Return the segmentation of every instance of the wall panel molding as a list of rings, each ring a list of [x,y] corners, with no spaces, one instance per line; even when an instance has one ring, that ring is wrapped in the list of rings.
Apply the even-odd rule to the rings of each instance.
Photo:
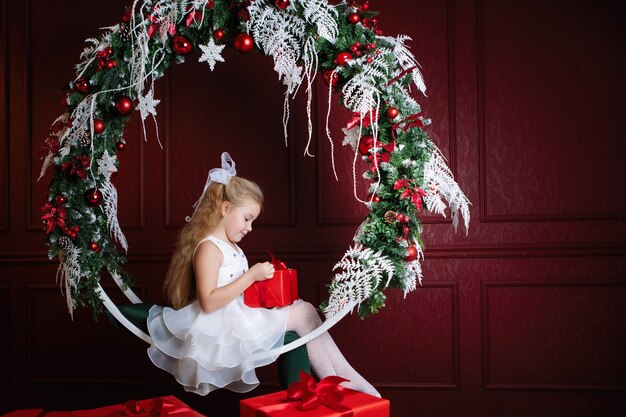
[[[426,262],[430,259],[496,259],[519,258],[579,258],[612,257],[626,256],[626,247],[620,244],[606,245],[521,245],[448,245],[442,246],[432,245],[427,247],[425,254]],[[344,251],[311,249],[312,250],[281,250],[281,259],[288,261],[336,261],[344,255]],[[57,260],[50,260],[40,251],[27,251],[23,252],[5,252],[0,255],[0,265],[13,264],[50,264],[57,263]],[[171,260],[171,252],[130,252],[126,258],[132,263],[165,263]],[[265,259],[268,252],[251,250],[246,252],[249,259]]]
[[[50,172],[41,181],[37,181],[42,161],[36,155],[49,131],[46,129],[40,137],[33,136],[40,133],[41,126],[50,126],[55,119],[63,112],[63,108],[57,105],[58,112],[47,120],[34,119],[39,115],[35,113],[37,105],[42,101],[40,96],[49,97],[51,92],[56,90],[53,84],[43,95],[35,97],[33,84],[38,82],[37,77],[33,75],[35,70],[44,71],[44,67],[35,67],[34,61],[36,56],[34,43],[37,35],[46,36],[40,32],[45,29],[33,21],[35,13],[37,7],[51,7],[48,5],[41,6],[30,0],[26,2],[28,29],[27,53],[25,65],[28,70],[26,90],[27,101],[26,121],[27,125],[26,138],[27,145],[26,160],[26,171],[29,181],[25,181],[26,195],[26,232],[40,233],[42,229],[39,219],[39,208],[43,203],[47,195],[47,188],[44,193],[40,190],[47,184]],[[136,132],[134,140],[138,150],[129,149],[130,143],[121,159],[125,160],[119,167],[120,178],[124,178],[124,184],[118,188],[119,198],[125,202],[126,184],[134,184],[137,188],[132,192],[137,195],[137,204],[123,204],[118,207],[118,215],[136,210],[132,220],[119,219],[123,230],[143,230],[145,226],[145,178],[144,165],[145,155],[144,142],[140,136],[137,122],[138,116],[134,115],[135,124],[129,123],[126,129],[130,127]],[[84,6],[85,2],[77,0],[71,0],[56,4],[59,8],[67,10],[67,16],[79,6]],[[79,54],[75,54],[75,61],[64,61],[67,68],[68,80],[63,80],[61,84],[68,81],[74,76],[72,68],[79,61]],[[96,25],[90,36],[100,36]],[[117,17],[117,13],[113,12],[112,5],[108,5],[111,16]],[[124,159],[133,154],[134,158],[132,162]],[[40,110],[45,116],[49,113],[45,110]],[[57,97],[61,98],[62,94],[59,90]],[[96,15],[100,9],[92,10]],[[120,180],[112,179],[114,184]],[[47,38],[40,41],[47,42]],[[53,167],[48,170],[52,171]]]
[[[10,367],[9,364],[8,353],[10,349],[9,343],[12,339],[9,332],[9,295],[8,297],[9,287],[5,284],[0,284],[0,334],[6,335],[8,336],[0,338],[0,384],[6,383],[8,380],[8,371]]]
[[[146,360],[144,341],[128,340],[128,335],[117,329],[102,314],[97,322],[93,320],[91,308],[80,308],[74,311],[74,317],[71,319],[63,302],[58,285],[38,284],[26,285],[27,316],[26,327],[27,338],[25,371],[28,383],[33,384],[47,383],[60,384],[101,384],[106,383],[139,385],[147,383],[148,368],[153,365]],[[122,302],[123,294],[112,293],[118,289],[113,285],[102,286],[114,301]],[[50,334],[44,331],[49,326],[56,328],[54,340],[49,338]],[[145,293],[145,286],[139,286],[134,289],[142,297]],[[108,357],[107,360],[97,361],[98,357]],[[110,364],[115,362],[116,366],[112,369]],[[83,366],[76,366],[82,362]]]
[[[563,391],[626,391],[626,379],[621,375],[612,375],[622,369],[626,361],[623,357],[623,335],[626,331],[623,321],[625,308],[620,301],[626,294],[626,282],[580,282],[574,281],[526,282],[483,281],[481,285],[483,361],[483,387],[488,390]],[[578,370],[580,364],[595,362],[592,372]],[[498,291],[520,292],[512,301],[511,294],[496,295]],[[575,378],[596,378],[594,382],[575,382]],[[605,317],[602,324],[593,319],[594,315]],[[524,309],[511,313],[519,303]],[[556,375],[562,380],[546,382]],[[498,327],[500,333],[494,335],[493,327]],[[587,324],[588,329],[578,329],[579,323],[583,326]],[[516,363],[523,363],[525,369],[519,369]],[[533,359],[545,362],[536,366]],[[491,303],[499,303],[493,312]],[[612,382],[599,381],[603,377]],[[495,377],[493,373],[499,373],[501,378]],[[589,330],[581,335],[575,333]],[[609,316],[614,316],[615,320],[611,321]],[[510,351],[505,348],[515,346]],[[554,314],[545,314],[546,310]]]
[[[577,207],[572,207],[566,212],[559,213],[541,212],[522,212],[510,214],[496,214],[490,211],[492,207],[488,204],[490,193],[498,193],[489,184],[488,174],[489,146],[491,140],[496,141],[500,138],[489,138],[487,132],[487,121],[489,117],[486,108],[487,97],[486,86],[488,82],[486,78],[486,57],[485,45],[487,37],[485,35],[485,6],[490,0],[477,0],[476,26],[477,46],[477,67],[478,83],[477,87],[478,107],[477,111],[478,117],[479,195],[479,221],[485,223],[497,223],[550,222],[557,222],[604,221],[617,221],[626,219],[626,212],[577,211]],[[563,116],[559,115],[555,118],[563,123]],[[518,119],[522,121],[525,115],[520,114]],[[509,130],[517,127],[508,125]],[[489,40],[494,41],[495,36],[491,36]],[[517,99],[513,97],[507,104]],[[511,114],[515,110],[509,110]],[[495,175],[503,174],[500,172]]]
[[[8,52],[7,5],[6,0],[0,0],[0,232],[8,232],[9,202],[9,173],[10,161],[8,153],[9,151],[9,110],[8,69],[9,65]]]
[[[401,390],[419,390],[423,389],[444,390],[458,390],[460,387],[460,351],[461,353],[460,338],[459,303],[459,286],[458,282],[439,282],[435,283],[427,283],[420,286],[420,291],[428,295],[428,289],[443,288],[450,290],[450,297],[451,313],[449,320],[451,339],[446,342],[449,343],[452,354],[449,365],[452,370],[452,380],[444,382],[416,381],[409,383],[397,383],[389,381],[383,381],[376,385],[382,389]]]
[[[237,166],[238,175],[246,176],[245,172],[254,171],[249,165],[252,157],[256,157],[256,164],[266,164],[267,171],[274,175],[273,179],[276,183],[285,182],[286,194],[279,197],[285,199],[281,202],[268,200],[268,192],[267,185],[264,191],[267,204],[283,204],[287,207],[283,216],[273,219],[267,219],[267,215],[260,217],[253,226],[258,228],[273,227],[294,227],[296,223],[296,177],[295,173],[296,159],[295,146],[290,145],[287,149],[286,160],[261,160],[259,154],[250,149],[256,146],[265,146],[260,144],[246,144],[242,146],[235,146],[227,143],[228,137],[216,144],[220,150],[203,156],[203,161],[208,161],[208,165],[202,166],[201,177],[191,179],[195,183],[197,179],[199,186],[194,188],[194,199],[185,213],[191,217],[193,210],[191,206],[201,194],[209,170],[220,166],[220,156],[222,151],[229,151]],[[172,86],[173,75],[171,69],[164,75],[164,108],[162,121],[165,139],[164,146],[164,197],[163,201],[164,229],[179,229],[185,224],[184,216],[173,218],[173,203],[175,198],[181,196],[175,192],[174,182],[179,181],[190,181],[188,172],[175,172],[179,167],[174,166],[172,150],[175,136],[180,141],[180,136],[172,131],[174,106],[171,101],[174,94]],[[231,55],[232,51],[225,50],[225,65],[235,66],[240,64],[241,56]],[[288,138],[297,137],[295,118],[292,114],[287,125]],[[193,138],[186,138],[188,146],[192,146],[205,138],[203,133],[196,130]],[[234,156],[235,151],[248,156],[248,160],[242,160]],[[260,183],[258,176],[250,176],[249,179]],[[208,78],[212,75],[208,68],[201,67],[206,72]],[[293,113],[297,105],[295,101],[290,103]],[[217,120],[213,123],[228,123],[224,120]],[[260,57],[269,63],[270,57]],[[255,77],[263,78],[261,73]],[[276,146],[283,145],[281,140]],[[215,82],[220,82],[218,78],[214,78]],[[245,117],[245,110],[240,117]],[[253,140],[258,139],[251,137],[247,140]],[[282,138],[282,123],[280,135]],[[251,65],[247,63],[242,65]]]
[[[417,316],[421,315],[413,310],[421,308],[416,304],[437,304],[440,308],[449,307],[450,317],[433,319],[437,324],[437,330],[449,335],[449,339],[437,341],[428,330],[428,324],[416,323],[427,326],[421,330],[429,334],[429,338],[421,338],[427,343],[421,347],[431,353],[445,351],[450,351],[450,357],[439,357],[435,360],[444,368],[436,370],[430,369],[426,372],[442,375],[450,372],[450,380],[430,381],[423,375],[424,380],[394,382],[393,378],[399,378],[395,371],[393,376],[388,375],[384,380],[376,380],[370,381],[379,389],[388,390],[420,390],[424,389],[441,390],[456,390],[460,388],[460,356],[461,348],[460,343],[459,294],[459,282],[443,282],[424,283],[419,289],[419,294],[411,293],[414,298],[418,295],[423,299],[394,299],[379,313],[380,317],[376,317],[378,329],[382,331],[381,340],[394,340],[401,337],[405,340],[403,344],[394,345],[394,349],[408,349],[409,353],[396,350],[395,356],[389,357],[387,365],[392,368],[401,367],[405,371],[412,366],[406,363],[405,359],[416,357],[409,352],[414,352],[414,346],[408,346],[407,338],[409,333],[420,332],[419,328],[411,327],[416,325],[415,321],[405,320],[398,324],[397,317],[402,316],[406,317],[407,311],[412,311]],[[348,341],[365,340],[371,333],[358,323],[352,323],[345,319],[344,323],[338,324],[336,329],[331,331],[337,340],[338,345],[349,346]],[[367,357],[384,357],[390,346],[384,343],[380,346],[372,346],[367,349]],[[327,297],[324,284],[318,283],[317,288],[317,304]],[[432,290],[442,290],[449,290],[445,299],[441,299],[442,294],[433,294]],[[381,370],[371,365],[368,371],[373,374],[380,375]],[[423,353],[431,359],[425,362],[432,363],[433,355]],[[445,323],[449,326],[445,331],[440,330]],[[411,369],[422,369],[422,365]],[[423,367],[431,366],[425,363]],[[355,350],[351,353],[355,357]]]

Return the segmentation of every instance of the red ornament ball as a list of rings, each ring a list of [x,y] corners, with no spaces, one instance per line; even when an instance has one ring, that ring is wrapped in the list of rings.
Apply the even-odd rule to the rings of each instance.
[[[380,196],[379,196],[376,194],[369,194],[367,198],[368,203],[370,201],[376,203],[380,202],[381,200]]]
[[[80,77],[75,83],[75,89],[82,93],[88,93],[90,88],[88,80],[83,77]]]
[[[185,55],[189,54],[192,50],[193,46],[190,40],[186,36],[182,35],[176,35],[172,42],[172,48],[175,53],[179,55]]]
[[[369,4],[366,0],[362,5],[362,10],[366,10],[365,11],[369,10]]]
[[[399,222],[403,222],[404,220],[404,215],[402,213],[398,213],[396,217],[398,221]]]
[[[93,188],[89,190],[85,193],[85,197],[88,205],[92,207],[98,206],[102,203],[103,199],[103,195],[102,194],[98,189]]]
[[[96,118],[93,123],[94,132],[97,134],[100,134],[104,132],[106,128],[106,125],[104,121],[100,119]]]
[[[409,246],[406,253],[405,260],[407,262],[411,262],[416,260],[418,256],[418,252],[416,247],[414,246]]]
[[[359,152],[363,155],[368,155],[371,148],[374,147],[375,141],[374,137],[369,135],[367,135],[360,138],[358,149],[359,147]]]
[[[352,25],[359,23],[359,22],[361,18],[359,13],[352,13],[348,15],[348,19],[349,23],[354,24]]]
[[[387,115],[392,119],[394,119],[398,116],[399,112],[399,110],[395,107],[391,106],[393,107],[389,107],[387,111]]]
[[[219,41],[223,39],[225,35],[225,33],[223,29],[219,28],[215,30],[213,34],[214,39]]]
[[[123,151],[125,149],[126,145],[125,141],[119,141],[117,142],[116,143],[116,147],[118,150],[119,151]]]
[[[337,72],[333,73],[333,70],[326,70],[323,75],[323,79],[326,84],[327,85],[331,85],[331,82],[333,87],[337,84],[339,77],[339,76]]]
[[[348,52],[342,52],[337,55],[337,56],[335,60],[338,65],[343,66],[348,62],[348,61],[353,59],[352,54]]]
[[[249,34],[245,33],[241,33],[236,36],[234,42],[234,46],[238,51],[243,52],[249,52],[253,49],[254,45],[253,38]]]
[[[289,0],[275,0],[275,3],[276,7],[282,10],[286,9],[289,6],[290,2]]]
[[[89,245],[90,250],[94,251],[95,252],[100,252],[101,250],[101,246],[96,242],[91,242]]]
[[[115,107],[119,114],[122,115],[127,115],[131,113],[134,107],[133,102],[129,97],[123,96],[119,98],[118,98],[115,103]]]
[[[60,194],[55,197],[55,203],[60,206],[65,204],[67,202],[67,198],[63,195]]]

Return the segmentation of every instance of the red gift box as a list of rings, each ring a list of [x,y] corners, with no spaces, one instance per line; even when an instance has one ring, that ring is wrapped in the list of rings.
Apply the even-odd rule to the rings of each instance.
[[[174,396],[167,396],[137,401],[129,401],[123,404],[119,404],[86,410],[68,411],[54,411],[46,412],[42,410],[17,410],[3,416],[4,417],[30,417],[32,412],[38,412],[37,417],[167,417],[207,417],[192,409]]]
[[[267,280],[255,282],[244,291],[244,303],[249,307],[258,307],[269,308],[286,306],[292,304],[298,297],[297,270],[288,268],[283,261],[272,259],[275,268],[275,272],[272,278]]]
[[[379,398],[340,386],[332,381],[346,381],[342,378],[336,377],[328,377],[323,379],[316,385],[307,373],[303,379],[301,372],[300,382],[293,383],[288,390],[251,398],[240,401],[240,417],[286,417],[290,416],[317,417],[389,417],[390,409],[390,404],[389,400]],[[325,380],[331,379],[331,384],[325,384]]]

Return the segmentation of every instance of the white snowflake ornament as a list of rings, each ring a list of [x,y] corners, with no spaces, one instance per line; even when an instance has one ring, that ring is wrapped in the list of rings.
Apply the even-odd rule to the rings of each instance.
[[[117,158],[114,154],[113,156],[108,153],[108,150],[105,150],[100,160],[98,160],[98,174],[102,175],[106,179],[110,178],[112,173],[117,172],[117,168],[116,163]]]
[[[221,53],[225,47],[225,45],[216,45],[213,39],[211,39],[208,44],[199,46],[202,51],[202,55],[199,59],[199,62],[206,62],[209,64],[211,71],[213,71],[216,63],[218,62],[224,62],[224,59],[221,55]]]
[[[160,102],[160,100],[156,100],[153,96],[154,92],[151,88],[146,95],[139,97],[138,104],[137,108],[140,113],[143,122],[149,115],[156,116],[156,107]]]

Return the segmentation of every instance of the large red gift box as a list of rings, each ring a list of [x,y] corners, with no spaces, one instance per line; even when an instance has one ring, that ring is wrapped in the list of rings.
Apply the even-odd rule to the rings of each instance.
[[[137,401],[129,401],[123,404],[119,404],[86,410],[68,411],[53,411],[47,412],[41,409],[21,410],[16,410],[4,415],[3,417],[207,417],[192,409],[174,396],[164,396],[155,398]]]
[[[316,383],[308,373],[300,372],[300,381],[293,382],[287,390],[246,399],[240,401],[240,417],[286,417],[290,416],[317,417],[389,417],[390,409],[390,401],[337,385],[346,379],[333,376],[327,377]]]
[[[298,297],[297,271],[294,269],[283,269],[281,270],[276,270],[272,278],[267,280],[255,282],[244,291],[244,303],[250,307],[262,307],[267,308],[287,306],[293,303]]]

